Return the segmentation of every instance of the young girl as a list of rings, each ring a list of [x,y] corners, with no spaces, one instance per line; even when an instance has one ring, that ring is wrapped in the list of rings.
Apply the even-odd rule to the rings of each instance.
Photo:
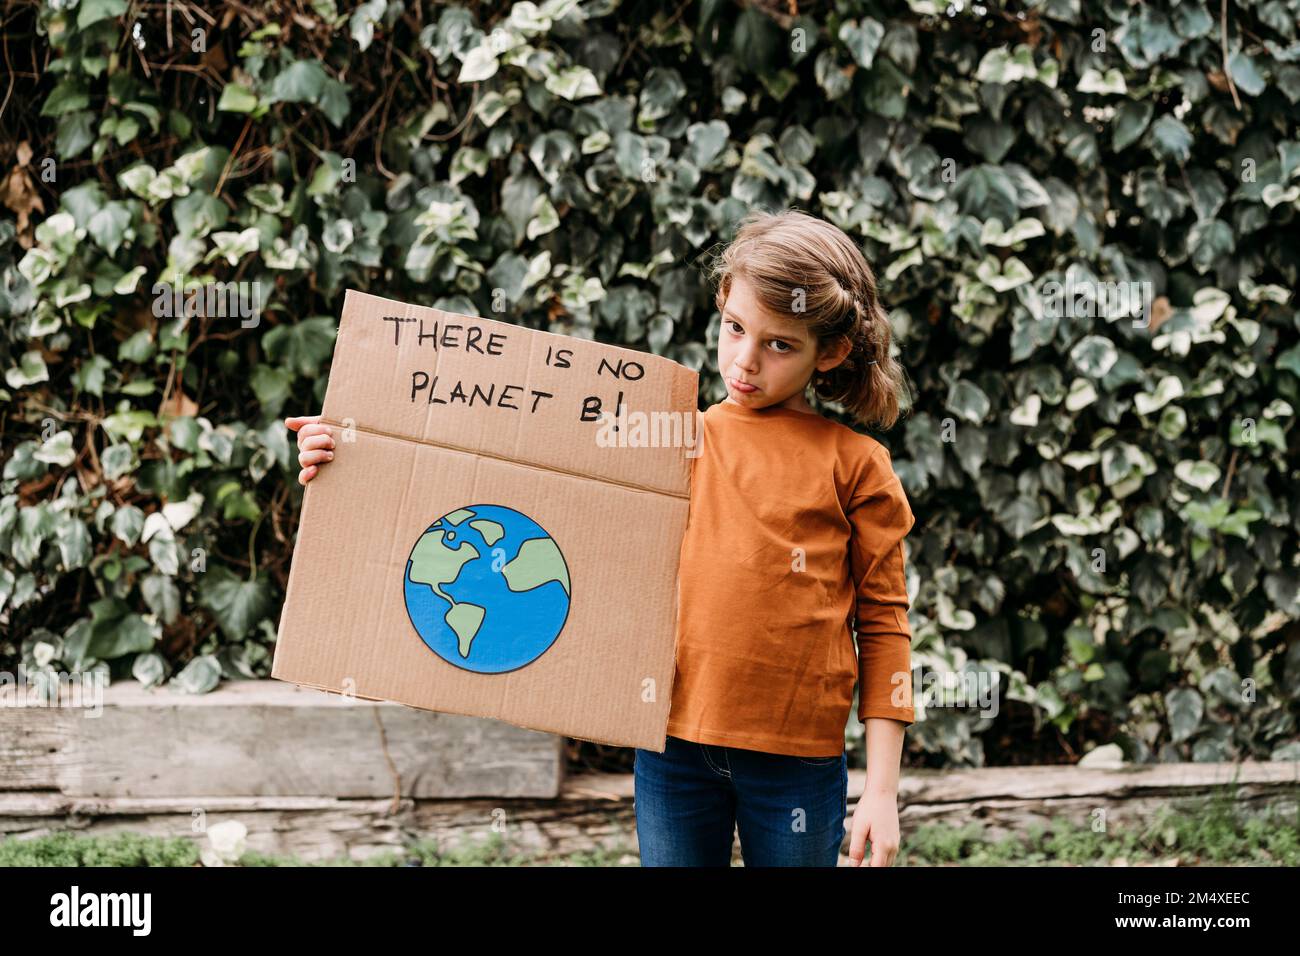
[[[897,784],[905,726],[914,721],[903,540],[915,521],[886,447],[869,437],[818,414],[805,398],[808,387],[864,424],[890,428],[898,418],[902,370],[890,354],[890,333],[870,267],[854,242],[834,225],[796,210],[748,215],[712,270],[721,322],[716,362],[728,396],[704,412],[701,454],[692,459],[692,493],[680,560],[676,665],[664,753],[636,748],[634,762],[636,823],[642,866],[729,866],[737,829],[745,866],[836,866],[847,812],[847,761],[843,739],[856,679],[859,685],[858,719],[866,725],[866,787],[852,818],[849,859],[860,867],[869,840],[872,866],[890,866],[898,850]],[[315,416],[285,420],[298,435],[301,484],[334,455],[332,430]]]

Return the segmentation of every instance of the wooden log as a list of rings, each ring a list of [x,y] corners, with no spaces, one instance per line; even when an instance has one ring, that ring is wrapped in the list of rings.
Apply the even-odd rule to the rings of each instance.
[[[104,688],[101,707],[28,707],[0,700],[0,757],[4,762],[0,791],[50,789],[72,796],[138,797],[327,795],[348,798],[554,797],[563,783],[564,738],[484,718],[430,712],[392,702],[362,701],[281,681],[233,681],[208,694],[192,695],[166,689],[148,690],[129,680]]]

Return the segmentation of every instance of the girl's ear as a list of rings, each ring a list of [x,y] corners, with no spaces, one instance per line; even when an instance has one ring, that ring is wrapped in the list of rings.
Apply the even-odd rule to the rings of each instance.
[[[818,371],[825,373],[840,365],[852,350],[852,343],[848,337],[841,335],[837,340],[822,347],[816,365]]]

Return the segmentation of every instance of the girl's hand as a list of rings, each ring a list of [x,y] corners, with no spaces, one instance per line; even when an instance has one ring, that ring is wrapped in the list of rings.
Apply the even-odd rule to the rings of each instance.
[[[849,854],[852,866],[862,866],[866,842],[870,841],[872,853],[868,866],[891,866],[898,852],[900,837],[896,795],[867,792],[858,801],[852,818]]]
[[[319,465],[333,459],[335,443],[330,426],[321,422],[320,414],[312,416],[302,416],[285,418],[285,423],[288,428],[298,433],[297,443],[299,450],[298,460],[302,467],[298,477],[299,483],[305,486],[317,474]]]

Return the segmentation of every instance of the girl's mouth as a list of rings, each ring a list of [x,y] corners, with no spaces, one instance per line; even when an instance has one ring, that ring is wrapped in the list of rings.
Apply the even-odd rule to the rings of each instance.
[[[756,386],[739,382],[734,379],[728,378],[728,381],[734,390],[746,394],[751,393],[758,390]]]

